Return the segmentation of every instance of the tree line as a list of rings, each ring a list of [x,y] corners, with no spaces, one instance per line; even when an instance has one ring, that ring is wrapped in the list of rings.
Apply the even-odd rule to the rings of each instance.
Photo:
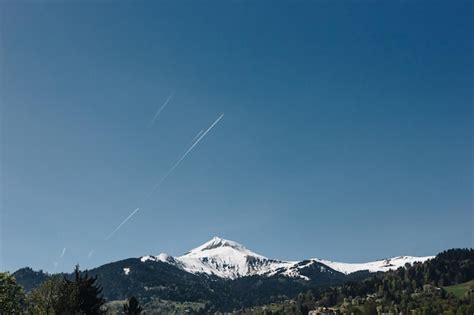
[[[61,276],[54,276],[47,279],[39,286],[25,294],[23,288],[17,284],[15,278],[8,273],[0,273],[0,315],[32,314],[37,315],[58,315],[62,314],[79,315],[104,315],[107,313],[106,302],[102,295],[102,289],[97,283],[97,277],[89,276],[87,272],[81,272],[78,265],[76,267],[71,280]],[[132,296],[123,307],[124,314],[131,315],[138,315],[142,313],[142,308],[139,304],[136,298]]]

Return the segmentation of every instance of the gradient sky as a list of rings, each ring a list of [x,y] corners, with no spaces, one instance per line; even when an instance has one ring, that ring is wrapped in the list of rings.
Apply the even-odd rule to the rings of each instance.
[[[1,94],[1,249],[0,270],[13,270],[25,266],[52,271],[70,271],[77,262],[85,269],[115,260],[163,252],[178,256],[216,235],[237,241],[265,256],[283,259],[324,258],[352,263],[399,255],[430,255],[452,247],[473,247],[473,3],[469,1],[424,2],[420,1],[302,1],[292,2],[258,1],[51,1],[4,1],[0,3]],[[222,112],[226,115],[195,148],[147,201],[143,201],[153,185],[187,149],[193,137],[212,123]],[[108,241],[103,240],[138,205],[142,209]],[[174,90],[174,95],[152,127],[148,127],[155,113]]]

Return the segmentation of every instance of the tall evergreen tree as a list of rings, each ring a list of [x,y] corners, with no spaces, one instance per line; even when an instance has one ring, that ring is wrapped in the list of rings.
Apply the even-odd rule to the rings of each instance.
[[[126,304],[124,304],[124,311],[126,315],[140,315],[143,309],[142,308],[139,304],[138,300],[133,296],[132,297],[128,299],[128,303]]]
[[[101,309],[105,303],[105,300],[101,294],[102,289],[96,282],[98,277],[90,277],[87,272],[81,273],[77,264],[74,273],[74,281],[66,280],[69,285],[73,286],[77,291],[78,298],[79,304],[79,310],[87,315],[98,315],[105,314],[105,311]]]

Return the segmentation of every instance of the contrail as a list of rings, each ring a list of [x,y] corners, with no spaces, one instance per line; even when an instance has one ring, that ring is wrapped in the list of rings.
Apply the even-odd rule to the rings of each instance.
[[[219,121],[223,118],[224,114],[221,114],[205,131],[201,130],[193,139],[192,144],[181,157],[168,171],[154,186],[151,191],[150,194],[158,188],[161,184],[176,168],[186,157],[194,148],[211,130]],[[132,216],[136,214],[140,208],[137,208],[128,216],[109,234],[105,240],[109,240]],[[169,101],[172,95],[168,99],[162,107],[163,109]],[[94,252],[92,249],[88,256],[90,258]],[[161,110],[161,108],[155,116],[155,119]]]
[[[64,247],[61,252],[60,255],[59,255],[57,260],[53,262],[54,269],[52,270],[56,271],[57,267],[59,266],[60,262],[64,256],[66,252],[66,248]]]
[[[63,249],[59,257],[59,258],[63,258],[66,252],[66,248],[63,248]]]
[[[162,111],[168,104],[173,97],[174,96],[174,92],[171,92],[171,93],[163,104],[157,111],[153,117],[149,125],[149,127],[153,126],[154,123]]]
[[[205,131],[201,129],[196,136],[192,139],[191,143],[195,143],[193,142]]]
[[[207,134],[219,121],[223,118],[224,114],[221,114],[211,125],[207,130],[200,134],[200,135],[197,139],[188,149],[181,157],[168,171],[154,186],[151,192],[155,191],[161,184],[176,168],[185,158],[193,149]]]
[[[91,250],[88,254],[88,258],[91,258],[94,253],[94,250]]]
[[[106,240],[109,240],[124,224],[141,208],[136,208],[133,212],[122,221],[107,237]]]

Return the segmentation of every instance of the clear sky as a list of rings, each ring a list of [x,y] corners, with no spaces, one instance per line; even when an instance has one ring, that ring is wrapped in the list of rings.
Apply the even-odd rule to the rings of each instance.
[[[430,255],[452,247],[473,247],[473,3],[469,1],[424,2],[420,1],[214,1],[4,1],[0,3],[1,147],[1,250],[0,269],[13,271],[24,266],[51,271],[71,270],[76,262],[86,269],[115,260],[163,252],[177,256],[217,235],[237,241],[265,256],[283,259],[323,258],[349,262],[358,262],[399,255]],[[224,116],[147,200],[153,186],[185,152],[195,135],[216,120],[222,112]],[[107,235],[137,207],[142,208],[106,242]],[[170,100],[150,127],[153,117],[172,93]]]

